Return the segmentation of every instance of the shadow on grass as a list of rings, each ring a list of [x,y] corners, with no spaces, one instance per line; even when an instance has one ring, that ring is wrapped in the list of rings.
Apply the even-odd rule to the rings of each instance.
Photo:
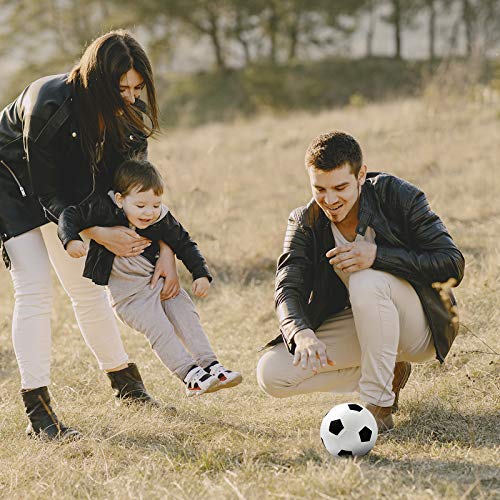
[[[269,468],[275,471],[282,471],[305,468],[309,463],[321,464],[330,458],[326,455],[318,453],[314,448],[307,448],[299,450],[292,456],[286,456],[273,450],[260,451],[256,448],[251,451],[244,449],[231,450],[219,444],[214,447],[210,446],[210,440],[195,443],[185,435],[180,437],[174,436],[160,436],[142,435],[136,433],[110,439],[113,444],[123,447],[162,454],[173,469],[182,469],[187,465],[196,469],[200,472],[210,472],[214,473],[240,469],[250,463],[255,466]]]
[[[490,413],[473,413],[469,410],[463,411],[456,407],[446,407],[444,403],[437,400],[430,402],[414,404],[407,408],[409,419],[398,424],[396,419],[396,426],[390,438],[398,442],[406,442],[419,445],[429,444],[436,442],[445,444],[454,443],[460,446],[478,446],[492,448],[500,446],[500,434],[498,430],[498,414],[493,407]]]
[[[280,437],[279,429],[268,427],[232,423],[219,418],[214,418],[198,415],[180,416],[188,419],[193,425],[179,428],[173,420],[172,427],[161,433],[146,429],[135,429],[113,435],[111,427],[104,434],[103,439],[113,446],[161,454],[174,470],[180,469],[186,465],[195,468],[200,472],[218,472],[239,469],[250,463],[278,471],[296,468],[301,469],[310,463],[320,464],[329,459],[327,454],[320,453],[312,447],[302,448],[298,447],[291,450],[287,446],[278,451],[274,448]],[[220,430],[223,430],[224,437],[221,441]],[[259,440],[264,444],[259,446]]]
[[[411,479],[413,484],[423,485],[428,484],[435,488],[439,488],[438,482],[459,484],[462,490],[468,491],[466,498],[475,497],[480,491],[486,492],[490,495],[500,491],[500,480],[498,476],[498,465],[480,464],[464,460],[440,460],[431,458],[427,459],[391,459],[372,452],[365,460],[379,472],[386,469],[388,473],[401,474]]]
[[[138,449],[152,453],[162,454],[173,470],[181,469],[187,466],[195,468],[200,472],[209,471],[213,473],[239,469],[248,459],[242,450],[234,451],[218,447],[212,448],[209,443],[195,443],[186,436],[152,436],[136,432],[125,436],[121,436],[108,440],[113,444],[133,450]],[[271,465],[284,466],[277,456]],[[270,457],[264,456],[264,461],[267,465]],[[254,461],[255,457],[250,458]]]
[[[315,447],[295,447],[289,437],[284,437],[280,429],[263,425],[236,423],[205,415],[186,414],[179,417],[188,420],[192,425],[179,427],[175,419],[160,432],[155,428],[135,428],[113,434],[111,427],[105,434],[103,439],[114,446],[161,456],[172,470],[181,470],[185,467],[201,472],[215,473],[245,468],[249,465],[284,472],[291,470],[302,471],[310,464],[321,466],[331,464],[331,459],[326,452]],[[421,448],[423,454],[434,442],[443,445],[438,458],[407,458],[399,459],[384,455],[378,455],[376,450],[360,460],[360,464],[379,469],[387,469],[388,473],[410,472],[414,482],[451,481],[466,489],[479,482],[474,488],[491,489],[500,486],[494,480],[499,468],[487,464],[477,464],[467,460],[445,459],[448,447],[467,450],[472,447],[488,452],[499,444],[497,429],[497,417],[494,412],[478,414],[466,413],[451,409],[437,402],[415,404],[405,408],[406,413],[393,431],[380,439],[411,451]],[[221,428],[224,434],[221,439]]]

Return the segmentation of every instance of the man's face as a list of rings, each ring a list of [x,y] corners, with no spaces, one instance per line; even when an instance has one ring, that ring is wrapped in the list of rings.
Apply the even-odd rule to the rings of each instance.
[[[153,190],[139,192],[136,188],[128,194],[123,196],[119,193],[115,193],[115,198],[119,207],[123,209],[128,220],[132,225],[139,229],[144,229],[158,220],[161,213],[161,195],[156,195]]]
[[[365,182],[366,176],[366,165],[362,166],[357,177],[351,172],[350,164],[346,164],[330,171],[325,171],[310,167],[309,166],[308,171],[313,197],[330,221],[337,224],[343,221],[355,206],[357,207],[361,186]]]

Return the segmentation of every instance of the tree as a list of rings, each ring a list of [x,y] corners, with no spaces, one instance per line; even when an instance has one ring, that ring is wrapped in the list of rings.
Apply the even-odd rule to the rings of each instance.
[[[385,17],[385,21],[393,25],[394,31],[394,38],[395,52],[394,56],[397,60],[402,58],[403,46],[402,36],[404,27],[411,27],[416,13],[418,12],[419,6],[419,0],[390,0],[391,11],[389,15]]]
[[[281,49],[288,61],[298,59],[301,48],[313,45],[320,47],[329,47],[333,43],[334,35],[340,33],[344,35],[352,32],[352,27],[346,23],[347,18],[353,20],[355,15],[365,4],[367,0],[267,0],[267,8],[263,9],[262,20],[262,29],[267,38],[269,47],[268,58],[271,62],[276,63]]]
[[[392,12],[391,16],[394,27],[395,47],[395,58],[400,59],[402,55],[402,18],[402,9],[401,0],[391,0],[392,8]]]
[[[377,0],[367,0],[366,5],[365,11],[368,16],[368,24],[366,36],[366,55],[370,58],[373,54],[373,41],[375,33],[376,20],[377,18],[376,14],[378,5],[381,2]]]
[[[435,60],[436,56],[436,43],[437,25],[438,9],[441,3],[442,5],[448,8],[454,0],[420,0],[415,3],[415,12],[422,11],[426,14],[427,20],[428,51],[428,57],[430,61]]]
[[[349,35],[357,29],[357,18],[358,14],[362,13],[372,4],[374,7],[381,0],[342,0],[328,1],[321,2],[322,9],[326,16],[325,20],[333,35],[332,42],[335,42],[335,35],[340,34],[343,36]]]
[[[251,63],[253,59],[252,52],[252,46],[256,45],[255,41],[257,32],[261,21],[260,17],[265,6],[264,2],[254,1],[250,2],[246,0],[231,0],[231,11],[227,33],[228,39],[233,39],[241,46],[244,58],[244,63],[247,65]]]
[[[466,52],[468,56],[471,56],[473,48],[474,29],[473,29],[475,13],[472,8],[470,0],[462,0],[462,18],[465,29],[466,47]]]
[[[187,2],[184,0],[173,0],[169,4],[165,3],[164,11],[172,17],[180,21],[196,35],[208,37],[211,45],[215,61],[215,65],[218,70],[224,70],[226,67],[226,58],[225,39],[223,25],[225,20],[229,14],[230,4],[229,0],[191,0]]]
[[[4,20],[0,34],[0,53],[13,53],[22,64],[17,65],[15,71],[10,80],[10,88],[17,88],[25,84],[34,77],[52,73],[68,71],[73,64],[79,57],[86,45],[97,36],[115,27],[125,27],[133,22],[128,12],[121,9],[112,1],[96,0],[26,0],[15,2],[2,1]]]
[[[436,11],[437,4],[436,0],[425,0],[425,4],[427,8],[429,17],[428,26],[429,52],[429,58],[431,61],[435,59],[436,55],[435,40],[436,42],[436,20],[437,16]]]
[[[182,28],[191,38],[208,38],[213,54],[216,68],[222,70],[226,68],[226,42],[224,30],[230,7],[230,0],[143,0],[140,4],[135,0],[121,0],[121,4],[133,13],[138,26],[146,26],[155,32],[154,43],[158,45],[168,46],[173,32],[177,34],[177,25]],[[120,0],[112,0],[116,3]]]
[[[466,45],[466,53],[469,57],[478,53],[484,53],[498,45],[500,38],[500,2],[497,0],[461,0],[461,15],[465,33]]]

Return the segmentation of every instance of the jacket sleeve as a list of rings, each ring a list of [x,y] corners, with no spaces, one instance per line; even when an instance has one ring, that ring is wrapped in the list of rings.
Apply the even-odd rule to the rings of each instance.
[[[56,138],[48,132],[46,120],[33,116],[26,116],[23,128],[23,145],[29,169],[31,184],[33,192],[45,210],[48,217],[56,223],[59,216],[67,205],[61,195],[60,182],[62,176],[60,170],[60,162],[57,161],[57,151]]]
[[[296,218],[296,212],[292,212],[289,218],[284,240],[283,252],[278,260],[275,282],[275,306],[282,334],[289,348],[292,344],[294,335],[301,330],[312,328],[306,310],[312,289],[313,265],[310,253],[313,248],[311,231],[300,224]]]
[[[70,240],[83,240],[78,234],[83,230],[96,225],[99,225],[100,221],[98,215],[102,209],[98,206],[102,203],[97,196],[93,196],[78,205],[71,205],[65,208],[60,214],[58,222],[58,235],[65,249]]]
[[[431,284],[435,282],[445,282],[454,277],[458,285],[463,277],[465,264],[463,255],[456,246],[442,221],[431,209],[424,193],[411,185],[413,194],[408,205],[404,210],[408,231],[414,243],[414,248],[410,249],[400,247],[378,246],[376,258],[372,267],[401,277],[409,281],[415,281],[425,284]]]
[[[191,238],[189,234],[170,212],[166,216],[166,221],[165,228],[162,232],[161,239],[170,246],[176,255],[183,263],[190,273],[192,274],[193,280],[203,277],[207,277],[211,281],[213,279],[209,271],[207,264],[196,243]]]

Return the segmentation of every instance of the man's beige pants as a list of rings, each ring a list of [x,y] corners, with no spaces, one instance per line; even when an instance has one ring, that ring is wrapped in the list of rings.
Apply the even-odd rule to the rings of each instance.
[[[392,389],[393,374],[396,361],[422,362],[435,357],[435,350],[430,330],[420,301],[413,287],[406,281],[385,272],[368,269],[350,274],[349,291],[351,307],[327,319],[315,332],[319,339],[326,344],[328,358],[334,361],[335,365],[321,368],[316,375],[310,368],[305,369],[292,364],[293,357],[284,344],[279,344],[263,355],[257,366],[257,380],[262,390],[275,397],[284,397],[313,392],[327,392],[342,393],[359,392],[362,401],[384,407],[391,406],[394,400]]]

